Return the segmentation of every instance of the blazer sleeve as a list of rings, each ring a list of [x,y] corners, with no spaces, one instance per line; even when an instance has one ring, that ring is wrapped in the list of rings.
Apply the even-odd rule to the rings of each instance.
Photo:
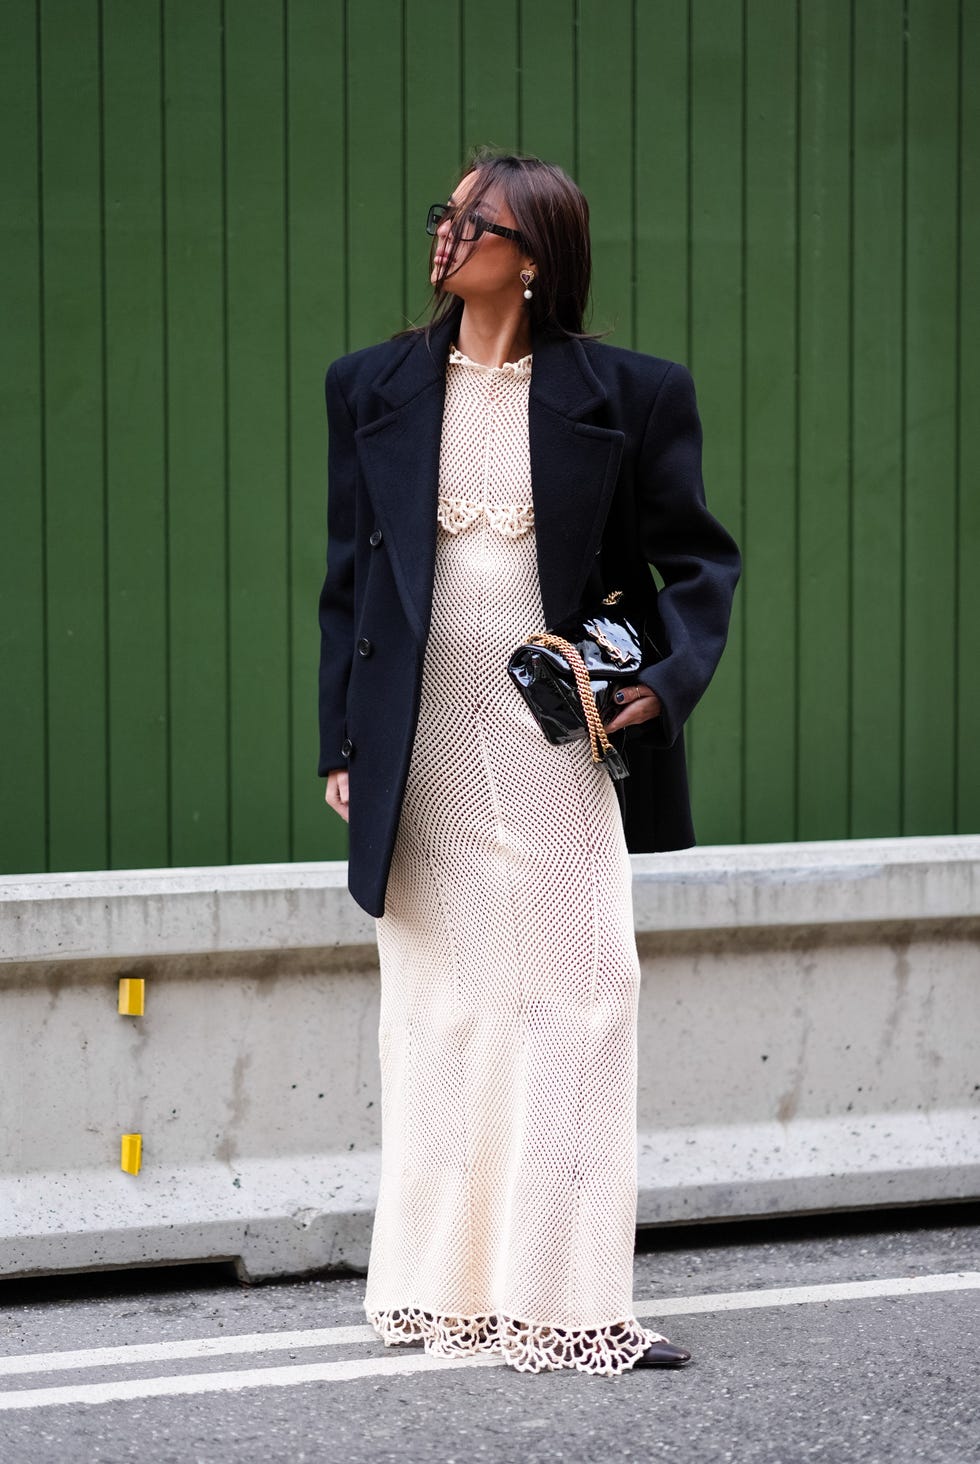
[[[637,473],[637,516],[641,550],[648,563],[655,566],[664,582],[656,600],[667,642],[665,658],[641,670],[636,679],[655,690],[662,704],[661,714],[633,727],[647,745],[670,748],[711,679],[726,643],[734,592],[743,565],[735,540],[707,508],[701,467],[702,431],[693,379],[685,365],[674,361],[665,374],[653,405],[641,445]]]
[[[319,714],[320,744],[318,776],[326,776],[330,770],[346,768],[348,761],[342,750],[345,734],[347,688],[353,655],[354,629],[354,595],[356,460],[353,418],[341,387],[335,360],[326,372],[325,391],[328,426],[328,475],[326,573],[319,599],[320,652],[319,673]]]

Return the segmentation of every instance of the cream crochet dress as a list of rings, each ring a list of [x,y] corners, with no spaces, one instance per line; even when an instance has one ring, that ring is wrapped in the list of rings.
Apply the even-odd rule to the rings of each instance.
[[[527,425],[532,356],[494,368],[474,362],[453,347],[448,359],[442,439],[434,591],[417,729],[382,917],[376,923],[381,972],[382,1170],[365,1293],[366,1316],[387,1344],[420,1340],[436,1356],[494,1352],[523,1372],[567,1367],[611,1376],[628,1368],[659,1333],[640,1326],[631,1311],[636,1193],[636,1025],[640,974],[634,934],[630,865],[616,793],[605,769],[593,766],[586,741],[555,748],[548,744],[505,670],[510,651],[533,629],[544,629],[536,557]]]

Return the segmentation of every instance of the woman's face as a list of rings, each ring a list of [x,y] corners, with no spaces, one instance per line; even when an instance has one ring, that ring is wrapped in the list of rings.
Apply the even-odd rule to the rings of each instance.
[[[445,289],[464,299],[482,296],[523,296],[524,285],[520,278],[520,270],[531,262],[516,242],[486,230],[476,241],[459,241],[453,272],[443,280]],[[441,279],[452,245],[452,220],[447,216],[437,227],[430,282],[434,284]],[[487,221],[511,228],[517,227],[513,214],[499,195],[492,192],[479,204],[478,213]],[[466,200],[476,185],[478,174],[475,170],[464,176],[447,201],[457,210],[456,218],[463,219]]]

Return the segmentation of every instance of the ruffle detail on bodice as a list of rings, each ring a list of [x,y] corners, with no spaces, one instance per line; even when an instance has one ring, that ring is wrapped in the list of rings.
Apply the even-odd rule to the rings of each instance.
[[[490,505],[477,500],[447,495],[439,493],[437,514],[439,524],[450,533],[456,534],[468,528],[482,519],[492,528],[506,537],[519,537],[534,527],[534,504],[512,504]]]
[[[596,1328],[567,1328],[526,1323],[501,1315],[458,1317],[434,1315],[414,1307],[368,1312],[368,1319],[387,1346],[421,1340],[430,1356],[454,1357],[484,1353],[495,1354],[520,1371],[533,1372],[570,1368],[589,1373],[614,1377],[630,1368],[653,1341],[668,1340],[663,1334],[641,1326],[634,1317]]]
[[[488,365],[474,361],[463,353],[456,347],[452,345],[448,357],[448,363],[468,366],[486,372],[497,372],[509,374],[515,376],[530,376],[532,371],[532,359],[533,353],[529,353],[513,362],[506,362],[499,366]]]

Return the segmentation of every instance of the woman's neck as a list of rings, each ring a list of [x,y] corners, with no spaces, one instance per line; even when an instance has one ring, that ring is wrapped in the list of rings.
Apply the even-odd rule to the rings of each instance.
[[[503,311],[494,303],[467,302],[464,306],[454,342],[459,350],[473,361],[490,366],[500,366],[507,362],[515,362],[532,351],[532,342],[530,326],[523,303]]]

